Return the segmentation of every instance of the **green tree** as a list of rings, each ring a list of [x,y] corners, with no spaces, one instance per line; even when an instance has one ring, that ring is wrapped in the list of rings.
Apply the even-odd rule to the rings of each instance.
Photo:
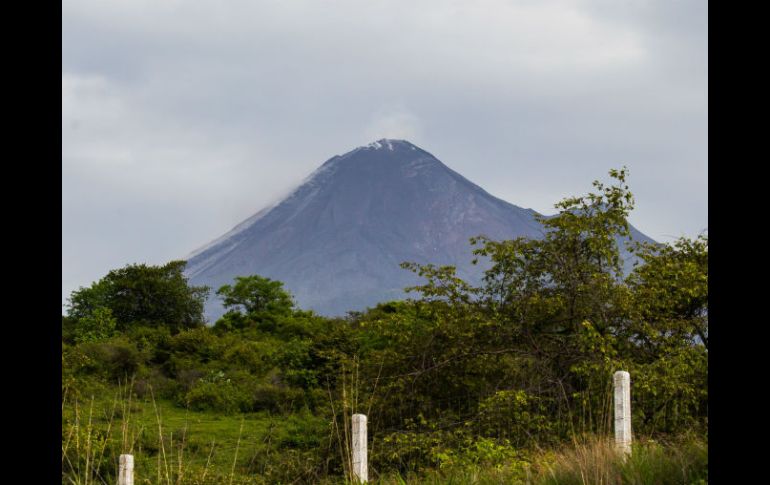
[[[504,381],[509,388],[533,392],[556,412],[575,415],[586,408],[576,409],[573,399],[595,382],[605,387],[608,380],[604,367],[586,366],[587,362],[603,362],[614,357],[613,335],[627,324],[631,299],[629,289],[623,282],[619,240],[630,235],[627,217],[633,206],[633,197],[626,184],[627,170],[610,170],[611,184],[594,181],[594,191],[584,196],[568,198],[557,204],[558,215],[537,217],[544,228],[543,237],[496,241],[483,237],[474,238],[472,242],[480,246],[474,252],[477,258],[486,260],[488,266],[481,286],[475,289],[457,277],[451,267],[404,265],[429,280],[416,289],[422,293],[422,302],[435,324],[429,335],[419,340],[432,343],[430,349],[405,348],[403,354],[423,353],[418,362],[439,362],[429,367],[446,375],[431,375],[430,383],[445,379],[450,390],[452,383],[463,383],[463,387],[473,386],[482,393],[494,383]],[[404,369],[401,373],[426,374],[423,369]],[[570,422],[559,420],[565,432],[570,429]],[[478,374],[467,380],[470,368]],[[589,408],[597,403],[585,402]],[[436,344],[449,344],[440,349]]]
[[[628,278],[628,284],[633,290],[637,325],[633,329],[638,337],[643,337],[651,346],[654,338],[680,339],[686,342],[699,341],[708,349],[708,237],[704,234],[694,239],[680,238],[671,244],[659,245],[641,245],[638,254],[645,263],[636,268]]]
[[[619,339],[619,355],[625,359],[634,378],[637,422],[640,431],[667,431],[690,426],[707,416],[708,402],[708,242],[706,234],[693,239],[681,238],[670,244],[644,245],[637,252],[645,263],[636,268],[626,280],[633,296],[629,321]]]
[[[610,333],[625,321],[629,297],[627,288],[622,284],[622,262],[617,240],[630,234],[627,217],[633,206],[633,198],[626,184],[627,171],[623,169],[609,171],[614,184],[606,185],[598,181],[593,182],[595,191],[584,196],[567,198],[556,205],[560,213],[551,217],[537,217],[545,229],[544,237],[537,239],[520,238],[508,241],[494,241],[484,238],[474,239],[483,246],[475,251],[476,256],[488,258],[492,265],[486,272],[480,293],[484,310],[500,327],[500,341],[521,347],[538,359],[542,371],[548,367],[551,379],[560,379],[560,385],[568,386],[563,377],[569,373],[569,368],[585,356],[580,336],[586,321],[602,335]]]
[[[249,315],[255,315],[265,313],[283,315],[290,314],[295,306],[290,293],[283,288],[283,283],[257,275],[236,277],[234,285],[223,285],[216,293],[222,298],[224,307],[235,311],[242,310]]]
[[[109,308],[102,307],[98,307],[88,314],[78,319],[74,329],[74,341],[78,343],[99,341],[110,337],[114,334],[117,322]]]
[[[110,271],[105,277],[86,288],[82,287],[71,294],[68,311],[68,316],[80,319],[92,316],[97,308],[108,308],[116,320],[116,329],[122,331],[134,326],[165,326],[175,333],[182,329],[198,327],[204,325],[203,305],[209,290],[206,286],[189,286],[183,272],[186,261],[173,261],[161,266],[150,266],[143,264],[128,265],[123,268]]]

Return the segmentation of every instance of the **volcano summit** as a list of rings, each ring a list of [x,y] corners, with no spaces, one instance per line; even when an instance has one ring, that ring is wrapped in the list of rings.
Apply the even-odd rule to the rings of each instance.
[[[510,239],[521,236],[541,237],[543,233],[533,210],[516,206],[491,195],[445,165],[430,153],[404,140],[382,139],[329,159],[283,200],[258,212],[221,237],[189,256],[187,271],[191,284],[208,285],[214,290],[240,276],[255,274],[283,281],[301,308],[310,309],[325,315],[344,315],[347,310],[362,310],[381,301],[405,298],[404,288],[419,282],[415,275],[399,266],[402,261],[455,265],[461,278],[477,282],[484,269],[473,264],[469,238],[483,234],[495,240]],[[206,315],[212,322],[223,313],[220,301],[213,292],[206,304]],[[632,228],[634,240],[652,240]]]

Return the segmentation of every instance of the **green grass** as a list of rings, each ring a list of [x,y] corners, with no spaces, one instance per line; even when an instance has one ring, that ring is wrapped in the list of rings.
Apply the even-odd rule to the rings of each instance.
[[[328,434],[326,421],[307,412],[302,412],[284,416],[274,416],[267,412],[226,415],[182,409],[170,401],[148,399],[139,400],[96,398],[92,401],[67,402],[62,406],[63,422],[63,483],[89,484],[112,483],[119,453],[134,454],[137,483],[204,483],[200,477],[211,478],[214,484],[225,478],[233,483],[268,483],[256,475],[277,477],[293,470],[302,474],[308,463],[304,455],[318,452],[320,438]],[[285,469],[276,469],[276,463]]]
[[[698,436],[693,435],[681,437],[676,441],[661,443],[650,440],[639,440],[633,447],[632,455],[624,459],[616,453],[610,440],[596,438],[574,443],[559,450],[545,460],[546,464],[539,472],[540,480],[535,483],[546,485],[583,485],[592,484],[655,485],[706,484],[708,479],[708,455],[707,442]]]
[[[615,452],[611,441],[594,437],[568,444],[557,450],[545,450],[535,454],[525,461],[503,463],[496,466],[468,466],[443,470],[429,470],[418,475],[403,476],[395,474],[385,475],[371,483],[381,485],[427,484],[434,485],[470,484],[475,485],[509,484],[538,485],[706,485],[708,481],[708,456],[707,441],[694,435],[681,437],[677,441],[662,443],[651,441],[641,441],[635,445],[631,457],[624,460]]]
[[[315,483],[333,484],[345,482],[343,478],[319,473],[320,457],[332,438],[332,431],[327,421],[308,412],[277,416],[264,412],[229,415],[183,409],[168,401],[149,398],[138,400],[116,394],[111,400],[104,397],[77,401],[70,400],[63,403],[62,471],[63,483],[82,485],[97,484],[113,484],[119,453],[132,453],[135,458],[136,484],[196,485],[217,484]],[[631,457],[624,461],[616,454],[610,441],[593,437],[568,443],[560,448],[522,454],[520,458],[503,462],[432,469],[406,476],[385,472],[370,467],[371,483],[384,485],[417,484],[638,485],[708,484],[708,452],[706,439],[692,435],[666,442],[637,440]]]

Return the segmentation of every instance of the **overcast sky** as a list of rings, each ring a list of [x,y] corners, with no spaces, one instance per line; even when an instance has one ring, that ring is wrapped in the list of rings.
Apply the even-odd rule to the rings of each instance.
[[[62,302],[76,287],[88,285],[111,269],[137,262],[156,264],[182,258],[286,193],[328,158],[380,138],[402,138],[413,142],[495,196],[549,215],[560,198],[584,193],[611,168],[628,165],[636,206],[630,222],[649,236],[663,242],[682,235],[693,237],[707,228],[707,2],[703,0],[536,0],[526,1],[482,0],[64,0],[62,24]]]

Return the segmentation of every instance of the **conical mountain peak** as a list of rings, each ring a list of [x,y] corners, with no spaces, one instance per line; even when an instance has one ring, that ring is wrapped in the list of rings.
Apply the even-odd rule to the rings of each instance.
[[[398,149],[403,149],[416,150],[419,148],[410,142],[406,141],[407,140],[383,138],[372,142],[361,148],[380,150],[381,149],[385,150],[394,151]]]
[[[342,155],[338,155],[327,161],[324,165],[333,164],[340,161],[349,159],[377,161],[399,161],[403,162],[421,158],[430,157],[438,161],[433,155],[412,143],[405,140],[383,138],[358,147]]]
[[[337,155],[328,160],[309,176],[302,184],[314,187],[340,181],[339,190],[355,190],[356,185],[365,185],[371,188],[379,188],[385,190],[394,189],[398,179],[410,178],[419,175],[436,179],[439,171],[452,171],[430,153],[405,140],[381,139],[354,149],[341,155]],[[303,192],[301,185],[294,193]]]
[[[288,196],[276,204],[263,209],[191,256],[188,261],[187,273],[192,284],[204,284],[216,289],[233,281],[234,277],[257,274],[284,282],[301,307],[329,315],[341,315],[350,310],[360,310],[384,300],[405,298],[404,288],[419,283],[413,274],[400,268],[402,261],[456,266],[460,277],[473,282],[480,280],[483,268],[471,264],[472,256],[469,238],[483,234],[493,239],[510,239],[521,236],[541,238],[543,231],[532,210],[519,207],[494,197],[442,163],[430,153],[407,141],[383,138],[329,159]],[[215,295],[207,301],[206,312],[211,322],[224,312]]]

